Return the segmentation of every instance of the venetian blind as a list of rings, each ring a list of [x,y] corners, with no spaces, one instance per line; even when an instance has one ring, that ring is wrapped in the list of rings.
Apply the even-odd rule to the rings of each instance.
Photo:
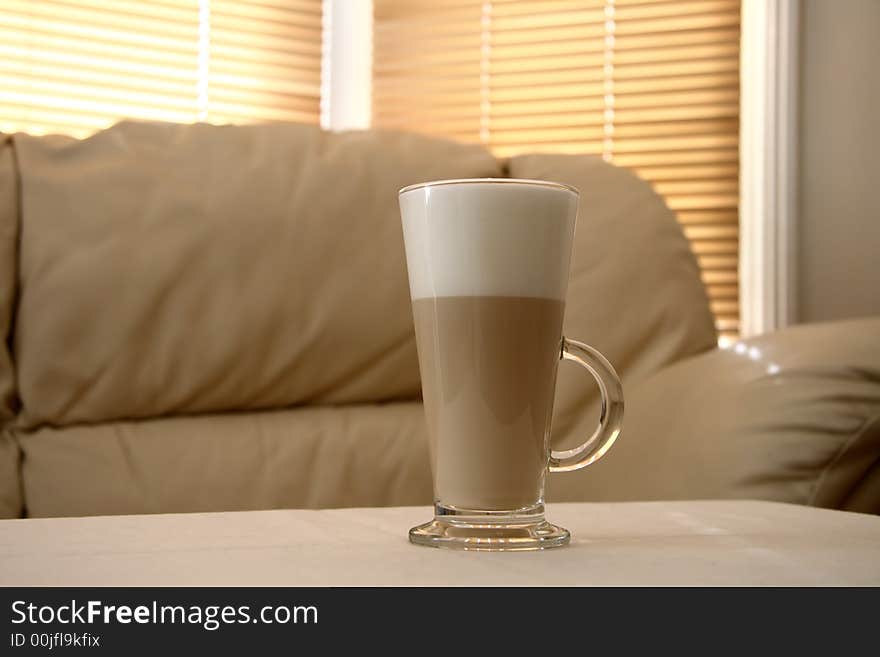
[[[243,122],[257,120],[289,120],[315,123],[319,122],[322,21],[321,0],[38,0],[0,0],[0,131],[53,132],[84,136],[124,118],[176,121]]]
[[[719,332],[732,337],[738,333],[738,206],[739,0],[492,0],[375,0],[373,124],[487,144],[499,157],[525,152],[593,153],[633,170],[653,184],[677,215],[699,261]]]

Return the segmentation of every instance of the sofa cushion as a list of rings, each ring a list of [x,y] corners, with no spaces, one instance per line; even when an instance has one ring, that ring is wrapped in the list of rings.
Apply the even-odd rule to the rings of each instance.
[[[199,412],[276,408],[299,404],[364,402],[418,397],[419,380],[397,199],[400,186],[433,179],[500,175],[499,164],[484,148],[404,134],[376,132],[327,133],[311,126],[288,124],[241,126],[183,125],[125,122],[82,141],[67,138],[16,136],[22,183],[21,297],[14,340],[23,411],[20,426],[54,425]]]
[[[542,179],[575,185],[581,193],[567,298],[564,331],[566,336],[589,343],[601,351],[615,367],[624,382],[625,396],[632,385],[668,364],[716,347],[717,339],[713,318],[695,258],[675,217],[649,184],[630,172],[607,163],[595,156],[549,155],[536,154],[513,157],[508,166],[511,177]],[[591,379],[575,368],[564,365],[560,367],[554,416],[555,438],[558,446],[569,446],[584,440],[595,424],[595,413],[584,413],[585,406],[595,406],[596,389]],[[624,418],[624,441],[628,420]]]
[[[547,488],[548,501],[607,501],[657,499],[753,498],[880,513],[880,355],[875,347],[880,337],[880,319],[792,328],[681,361],[630,387],[625,430],[604,459],[581,471],[550,475]],[[229,510],[282,507],[321,508],[325,507],[429,504],[432,496],[422,404],[411,402],[172,418],[18,432],[23,454],[23,483],[28,515],[43,516]]]
[[[619,441],[599,463],[569,476],[550,477],[549,498],[602,500],[750,498],[844,509],[880,514],[880,318],[800,326],[754,338],[677,363],[634,386],[627,399],[627,419]]]
[[[310,508],[431,504],[432,496],[422,405],[416,401],[378,405],[358,405],[158,419],[60,428],[45,427],[19,437],[24,452],[23,479],[28,516],[57,516],[214,511],[293,507]]]

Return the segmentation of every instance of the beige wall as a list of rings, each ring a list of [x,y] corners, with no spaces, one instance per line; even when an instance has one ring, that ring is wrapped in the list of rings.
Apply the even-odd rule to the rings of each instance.
[[[799,229],[799,313],[801,322],[880,314],[880,0],[803,0],[801,18]]]

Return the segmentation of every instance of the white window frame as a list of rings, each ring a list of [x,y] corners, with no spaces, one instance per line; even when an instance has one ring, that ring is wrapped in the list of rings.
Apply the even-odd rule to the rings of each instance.
[[[741,34],[740,155],[740,230],[739,261],[741,334],[746,337],[782,328],[796,321],[796,262],[798,67],[798,42],[799,0],[742,0]],[[373,0],[324,0],[325,51],[322,80],[322,126],[330,130],[367,129],[371,124]]]
[[[740,190],[740,272],[740,332],[744,338],[779,329],[796,322],[797,177],[799,10],[799,0],[743,0],[741,21]]]
[[[323,37],[321,108],[321,127],[332,131],[367,129],[371,124],[372,96],[372,62],[373,0],[323,0]]]

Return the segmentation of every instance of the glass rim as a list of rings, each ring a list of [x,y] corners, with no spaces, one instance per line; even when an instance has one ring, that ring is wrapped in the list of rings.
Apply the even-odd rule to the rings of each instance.
[[[466,178],[464,179],[454,179],[431,181],[409,185],[400,189],[397,195],[402,195],[408,192],[423,188],[452,185],[485,184],[510,184],[529,185],[564,190],[579,196],[579,191],[576,187],[562,183],[543,180],[531,179],[505,178]]]

